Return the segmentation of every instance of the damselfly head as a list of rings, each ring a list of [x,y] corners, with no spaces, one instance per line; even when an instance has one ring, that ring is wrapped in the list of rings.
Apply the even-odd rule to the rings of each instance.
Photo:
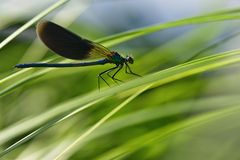
[[[130,62],[128,63],[132,64],[134,63],[134,61],[133,57],[129,56],[126,56],[125,60],[126,58],[126,62]]]

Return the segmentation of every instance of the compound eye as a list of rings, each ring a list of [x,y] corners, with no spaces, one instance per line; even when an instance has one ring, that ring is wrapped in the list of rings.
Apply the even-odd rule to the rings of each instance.
[[[131,65],[132,64],[134,63],[134,59],[132,57],[128,57],[128,61]]]

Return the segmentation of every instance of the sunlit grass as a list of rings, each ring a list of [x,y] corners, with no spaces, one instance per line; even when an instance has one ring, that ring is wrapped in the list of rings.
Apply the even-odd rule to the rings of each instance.
[[[240,77],[238,72],[230,73],[225,71],[229,68],[238,69],[240,60],[240,50],[236,50],[217,52],[213,49],[238,35],[233,34],[220,41],[207,43],[222,33],[220,29],[212,35],[199,39],[203,30],[193,31],[175,39],[158,48],[152,48],[151,52],[138,57],[132,68],[144,77],[128,77],[121,72],[119,76],[131,79],[121,84],[110,87],[102,87],[100,92],[94,85],[96,79],[91,75],[97,75],[99,70],[93,67],[68,70],[68,74],[55,68],[16,70],[0,80],[0,109],[3,114],[0,135],[1,152],[0,156],[9,159],[26,159],[30,157],[37,159],[120,159],[157,159],[163,157],[177,156],[182,154],[177,152],[171,153],[171,149],[176,149],[180,143],[188,144],[190,136],[182,137],[181,132],[199,129],[197,133],[216,134],[221,137],[228,136],[228,132],[215,133],[213,128],[210,132],[201,130],[201,127],[213,123],[216,128],[221,125],[220,121],[232,115],[236,119],[229,120],[224,126],[234,126],[228,130],[237,140],[239,135],[233,133],[236,129],[239,112],[239,98],[238,81]],[[237,8],[174,21],[141,28],[101,38],[96,41],[106,46],[110,47],[162,30],[189,25],[196,25],[214,22],[220,22],[215,27],[230,20],[238,20],[240,16],[240,10]],[[7,47],[9,42],[43,17],[68,1],[58,1],[57,3],[33,18],[1,43],[0,48]],[[229,148],[224,155],[231,155],[232,149],[237,146],[229,142]],[[220,89],[216,91],[208,88],[213,81]],[[213,152],[218,152],[218,148],[213,148],[209,145],[205,148]],[[188,46],[182,46],[183,41],[195,43]],[[60,61],[54,58],[50,58],[46,61]],[[194,52],[196,46],[200,48],[200,52]],[[189,154],[186,159],[191,159],[193,155]],[[185,55],[181,56],[180,47]],[[197,150],[191,147],[189,152]],[[232,87],[233,91],[226,89]],[[171,142],[175,137],[177,141]],[[180,139],[178,143],[178,135]]]

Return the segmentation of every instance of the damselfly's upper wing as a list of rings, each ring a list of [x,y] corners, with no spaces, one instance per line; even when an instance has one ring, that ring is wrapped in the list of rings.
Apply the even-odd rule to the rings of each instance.
[[[66,58],[79,60],[94,57],[94,58],[101,57],[108,57],[111,55],[111,51],[105,47],[99,44],[93,42],[86,39],[84,39],[68,30],[52,22],[46,21],[44,21],[37,24],[37,33],[40,38],[47,47],[56,53]]]

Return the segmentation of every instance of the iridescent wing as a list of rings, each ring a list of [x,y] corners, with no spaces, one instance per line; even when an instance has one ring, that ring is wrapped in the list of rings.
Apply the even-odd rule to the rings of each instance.
[[[97,43],[95,43],[86,39],[84,39],[68,30],[52,22],[48,21],[44,21],[37,24],[37,33],[40,38],[47,47],[59,55],[64,57],[66,58],[78,60],[89,58],[94,58],[105,57],[107,58],[111,56],[111,51],[105,47]]]

